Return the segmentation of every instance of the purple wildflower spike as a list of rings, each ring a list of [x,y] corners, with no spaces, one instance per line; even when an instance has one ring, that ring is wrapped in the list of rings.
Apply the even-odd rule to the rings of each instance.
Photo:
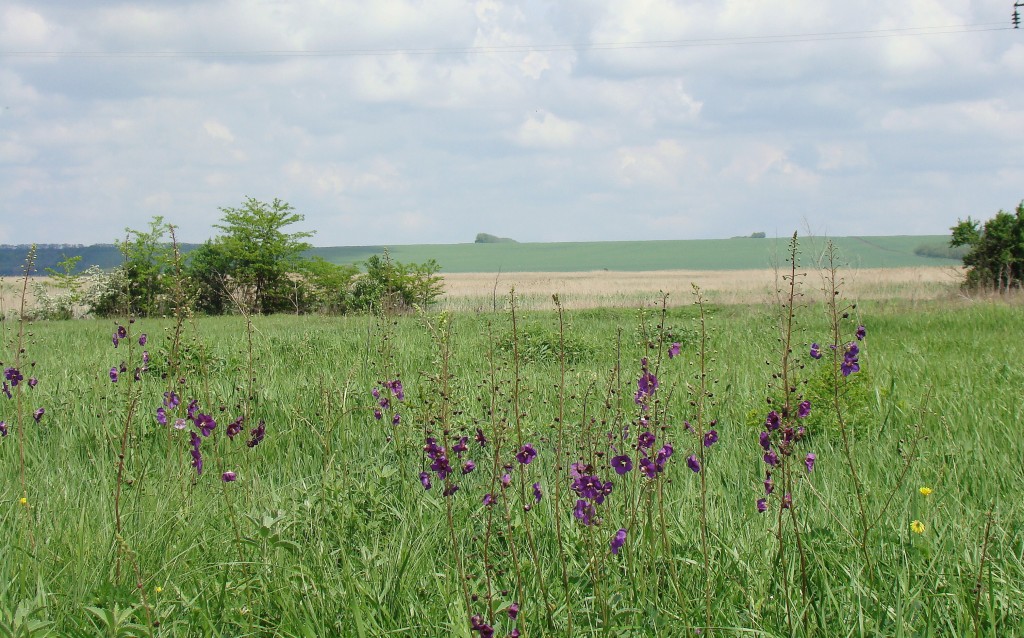
[[[199,436],[194,432],[190,432],[190,439],[191,449],[190,453],[193,459],[191,465],[196,468],[197,475],[201,475],[203,466],[203,461],[200,450],[201,440]]]
[[[156,418],[157,422],[161,425],[167,425],[167,418],[165,409],[163,407],[159,407],[156,411]]]
[[[760,514],[767,510],[767,499],[763,498],[757,499],[757,510]]]
[[[810,347],[810,356],[814,359],[821,359],[822,355],[819,343],[812,343]]]
[[[716,430],[711,430],[705,433],[703,443],[705,447],[710,447],[715,444],[718,440],[718,434]]]
[[[230,471],[225,471],[222,475],[222,481],[227,483],[228,482],[232,482],[236,481],[237,477],[236,472],[228,470]]]
[[[425,490],[430,490],[432,486],[429,475],[426,471],[420,472],[419,478],[422,485]]]

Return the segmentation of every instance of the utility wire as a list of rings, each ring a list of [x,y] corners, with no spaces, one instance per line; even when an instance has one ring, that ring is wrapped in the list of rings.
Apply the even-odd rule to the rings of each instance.
[[[795,34],[694,39],[535,45],[531,44],[459,47],[364,49],[291,50],[127,51],[0,51],[0,58],[85,58],[94,59],[173,58],[280,58],[303,57],[362,57],[403,55],[490,54],[544,52],[576,52],[760,45],[938,35],[1013,30],[1000,22],[962,25],[950,25],[927,27],[912,27],[857,31],[842,31]]]

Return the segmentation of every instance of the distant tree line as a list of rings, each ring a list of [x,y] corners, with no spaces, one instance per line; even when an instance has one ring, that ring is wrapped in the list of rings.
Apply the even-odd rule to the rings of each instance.
[[[951,247],[966,247],[966,252],[963,256],[963,263],[967,271],[965,285],[970,288],[991,290],[1003,293],[1015,289],[1020,290],[1024,284],[1024,200],[1013,213],[1001,210],[991,219],[981,222],[968,217],[952,227]]]
[[[118,244],[122,262],[112,268],[79,270],[81,255],[63,259],[56,268],[45,268],[56,294],[40,284],[34,287],[41,317],[63,318],[84,310],[99,316],[133,315],[146,316],[169,314],[176,306],[187,305],[191,311],[213,315],[237,312],[263,314],[347,313],[377,309],[401,310],[434,302],[444,290],[436,260],[406,264],[392,260],[387,252],[372,256],[363,266],[333,264],[319,257],[308,257],[310,231],[287,232],[289,228],[305,218],[278,198],[269,203],[248,197],[239,208],[221,208],[222,221],[214,226],[221,233],[184,254],[173,238],[174,228],[156,216],[146,229],[126,229],[126,239]]]

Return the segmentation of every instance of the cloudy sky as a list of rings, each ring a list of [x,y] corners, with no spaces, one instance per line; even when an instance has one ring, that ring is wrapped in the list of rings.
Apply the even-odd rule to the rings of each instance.
[[[471,242],[479,231],[532,241],[717,238],[763,231],[772,236],[805,229],[833,235],[941,234],[960,217],[987,218],[1024,200],[1024,30],[1009,30],[1012,0],[619,0],[367,0],[5,1],[0,8],[0,243],[108,243],[159,214],[178,226],[184,242],[210,238],[221,207],[240,205],[246,196],[289,201],[302,214],[317,246]]]

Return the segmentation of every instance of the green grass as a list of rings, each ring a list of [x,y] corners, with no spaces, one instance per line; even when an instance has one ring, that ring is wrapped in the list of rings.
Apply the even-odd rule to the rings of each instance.
[[[486,616],[484,550],[488,537],[498,633],[503,637],[512,627],[504,608],[518,600],[526,635],[565,635],[571,605],[574,635],[678,636],[703,623],[705,580],[699,530],[699,482],[684,461],[700,447],[680,426],[692,416],[685,385],[696,380],[694,308],[669,309],[666,325],[684,345],[684,357],[660,362],[664,434],[676,447],[658,491],[636,471],[620,478],[599,462],[597,472],[616,483],[597,527],[580,526],[571,514],[565,463],[606,445],[605,433],[638,419],[633,394],[641,355],[659,356],[644,344],[638,312],[603,309],[568,312],[564,458],[556,455],[559,380],[557,316],[551,311],[523,313],[519,320],[521,428],[541,453],[508,488],[509,519],[493,509],[500,531],[489,536],[482,494],[495,490],[491,453],[501,439],[500,460],[517,466],[511,329],[507,313],[452,316],[450,412],[437,389],[438,345],[420,319],[405,316],[383,325],[365,317],[255,317],[251,389],[245,321],[239,317],[199,319],[187,325],[182,383],[161,377],[171,321],[141,318],[130,329],[147,332],[154,365],[138,384],[130,381],[139,346],[112,348],[110,321],[44,322],[29,326],[23,371],[40,379],[36,389],[23,388],[20,427],[14,401],[0,397],[0,416],[12,430],[0,443],[0,635],[61,635],[470,636],[453,546],[464,563],[475,611]],[[800,596],[796,555],[790,546],[784,571],[777,560],[773,516],[755,512],[764,470],[757,436],[778,346],[774,319],[765,307],[712,308],[714,408],[720,440],[707,459],[714,636],[789,636],[785,600],[793,602],[795,635],[854,636],[1024,635],[1024,513],[1019,506],[1024,484],[1024,444],[1019,436],[1023,308],[993,302],[959,306],[865,304],[856,311],[869,330],[862,372],[846,395],[868,510],[878,512],[895,487],[920,422],[924,435],[908,474],[869,538],[872,578],[848,530],[858,523],[839,436],[823,405],[815,405],[805,450],[818,454],[816,471],[794,489],[812,593]],[[438,432],[447,418],[450,438],[466,432],[477,471],[457,479],[462,489],[449,499],[419,486],[424,427]],[[213,414],[220,425],[202,445],[206,469],[196,477],[186,434],[157,424],[153,415],[169,385]],[[399,372],[407,391],[397,429],[374,420],[371,388]],[[823,308],[809,305],[801,315],[797,339],[808,377],[817,373],[802,351],[811,340],[826,341]],[[114,497],[121,437],[135,392],[139,402],[129,430],[123,485],[121,539],[115,536]],[[975,594],[988,508],[995,505],[976,610]],[[253,416],[236,441],[224,436],[226,425],[247,409]],[[630,529],[622,555],[611,557],[607,545],[618,527]],[[266,439],[253,449],[244,444],[257,420],[266,420]],[[555,483],[562,490],[561,545],[555,532]],[[545,489],[542,503],[524,512],[534,480]],[[20,445],[24,446],[28,507],[21,506]],[[123,360],[130,365],[115,385],[107,372]],[[478,426],[491,438],[483,451],[471,439]],[[16,339],[16,324],[4,323],[6,345]],[[47,409],[39,426],[28,415],[39,405]],[[235,484],[218,480],[228,468],[239,473]],[[926,523],[924,535],[909,532],[914,518]],[[927,499],[916,490],[925,484],[935,490]],[[450,502],[455,544],[447,525]],[[606,398],[610,378],[618,393]],[[529,523],[535,550],[525,539]]]

